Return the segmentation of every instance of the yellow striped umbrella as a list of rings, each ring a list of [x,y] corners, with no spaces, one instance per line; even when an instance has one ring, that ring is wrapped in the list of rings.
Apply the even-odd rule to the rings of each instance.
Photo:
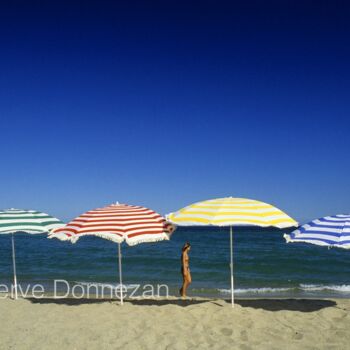
[[[205,226],[209,225],[214,226],[230,226],[230,258],[231,280],[231,295],[232,307],[234,304],[234,296],[233,291],[234,287],[233,270],[233,226],[250,226],[286,228],[289,227],[298,226],[298,223],[281,210],[267,203],[251,199],[227,197],[199,202],[190,205],[176,212],[167,215],[167,220],[179,226]]]

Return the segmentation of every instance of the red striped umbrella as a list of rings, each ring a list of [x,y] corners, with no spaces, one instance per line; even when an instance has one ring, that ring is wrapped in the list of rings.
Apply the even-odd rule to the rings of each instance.
[[[117,203],[103,208],[98,208],[87,212],[74,219],[65,226],[54,230],[48,237],[51,238],[57,238],[61,240],[67,240],[75,243],[81,236],[98,236],[118,243],[119,268],[121,296],[121,303],[123,303],[122,282],[121,255],[121,249],[120,244],[124,241],[129,245],[135,245],[140,243],[161,241],[169,239],[175,228],[172,224],[168,223],[161,215],[150,209],[144,207]]]

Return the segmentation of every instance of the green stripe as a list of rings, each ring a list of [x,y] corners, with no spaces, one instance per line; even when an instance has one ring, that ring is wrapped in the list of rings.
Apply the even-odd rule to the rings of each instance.
[[[22,229],[8,230],[0,230],[0,235],[5,234],[16,233],[20,233],[37,234],[42,234],[50,232],[48,230],[36,229],[30,229],[20,228]]]
[[[7,235],[11,233],[21,233],[19,232],[28,233],[49,233],[49,231],[48,230],[34,229],[20,228],[22,229],[14,230],[0,230],[0,235]]]
[[[0,215],[0,220],[23,220],[40,219],[56,219],[50,216],[42,216],[44,215],[38,216],[20,216],[16,217],[10,216],[4,216]]]
[[[41,215],[45,214],[37,211],[2,211],[1,210],[0,215],[4,214],[7,215],[13,215],[30,214],[41,214]]]
[[[30,227],[31,226],[40,227],[44,227],[50,225],[59,223],[56,221],[47,221],[49,222],[39,223],[30,222],[12,223],[7,223],[1,224],[0,222],[0,228],[5,227],[26,226]]]

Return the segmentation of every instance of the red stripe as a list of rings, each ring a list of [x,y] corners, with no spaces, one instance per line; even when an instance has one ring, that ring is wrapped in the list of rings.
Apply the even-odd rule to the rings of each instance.
[[[118,229],[120,225],[121,226],[120,230],[124,230],[122,231],[133,229],[138,229],[157,228],[164,228],[163,225],[152,226],[148,226],[140,225],[139,226],[135,225],[121,225],[103,224],[98,224],[86,226],[77,224],[73,226],[81,228],[85,228],[102,227],[112,227],[114,228],[112,229]],[[128,229],[127,227],[129,226],[137,226],[135,227]],[[79,229],[78,232],[80,231]],[[116,226],[114,227],[113,226]]]
[[[110,214],[121,213],[129,212],[136,213],[143,213],[141,212],[148,213],[155,213],[154,211],[147,209],[138,209],[126,208],[122,210],[117,209],[113,210],[114,209],[104,210],[94,210],[88,211],[84,214],[103,214],[112,213]]]
[[[126,235],[131,238],[146,235],[160,235],[166,232],[172,231],[172,225],[166,222],[164,218],[159,214],[150,209],[144,207],[120,204],[116,205],[113,204],[103,208],[99,208],[92,210],[86,212],[69,223],[65,227],[54,230],[53,233],[63,233],[70,237],[86,233],[99,234],[106,233],[122,237]],[[138,232],[127,234],[127,232],[132,232],[136,230]]]
[[[101,223],[101,224],[110,222],[110,225],[118,225],[125,226],[129,225],[150,224],[154,223],[155,224],[163,224],[165,223],[161,219],[157,220],[143,219],[144,220],[137,219],[139,220],[122,219],[124,220],[109,220],[103,219],[105,220],[95,220],[87,221],[75,220],[68,224],[67,227],[70,226],[74,226],[79,225],[84,226],[82,225],[96,224]]]
[[[115,234],[121,237],[123,237],[123,233],[121,232],[119,232],[111,230],[102,230],[104,229],[98,230],[94,230],[94,229],[92,230],[83,230],[76,233],[76,235],[78,235],[84,233],[97,233],[95,234],[102,233],[108,233]]]
[[[82,228],[78,230],[73,228],[63,228],[55,231],[55,233],[64,232],[64,233],[69,232],[71,232],[75,234],[80,234],[78,233],[89,231],[89,232],[94,231],[96,232],[101,231],[107,232],[110,231],[118,231],[127,233],[129,231],[139,230],[137,231],[144,230],[146,235],[147,233],[146,231],[151,229],[155,230],[159,230],[160,233],[165,231],[169,231],[163,226],[145,226],[135,227],[127,229],[122,229],[117,227],[113,228],[105,229],[103,227],[111,227],[111,225],[94,225],[92,226],[86,227],[82,227]],[[96,227],[101,227],[103,228],[100,228],[96,230]],[[142,235],[142,232],[137,233]]]
[[[110,217],[130,216],[150,216],[155,217],[153,216],[162,217],[158,214],[156,213],[152,213],[134,212],[126,212],[120,213],[114,213],[88,214],[84,214],[78,217],[89,218]]]
[[[123,221],[128,221],[132,220],[137,221],[141,221],[145,220],[152,221],[160,221],[165,220],[161,217],[157,216],[134,216],[126,215],[124,216],[118,216],[120,217],[114,216],[93,217],[91,218],[83,217],[79,217],[71,221],[72,222],[79,220],[79,222],[104,221],[116,221],[114,222]]]
[[[96,211],[113,210],[133,210],[152,210],[147,208],[138,206],[112,206],[108,207],[100,208],[91,209],[92,211]]]
[[[52,233],[58,233],[68,231],[73,231],[71,232],[76,233],[77,231],[71,228],[66,226],[67,227],[64,227],[56,229],[53,230]]]
[[[92,232],[97,233],[104,233],[108,232],[113,234],[117,234],[117,235],[122,237],[123,236],[123,232],[118,232],[111,230],[102,230],[104,229],[98,230],[94,230],[96,229],[90,230],[85,230],[77,232],[75,230],[69,229],[65,229],[67,230],[60,231],[60,232],[65,234],[70,237],[76,235],[78,235],[82,233]],[[58,231],[54,232],[57,233],[58,233]]]
[[[152,218],[148,217],[143,219],[141,218],[132,218],[128,219],[124,218],[123,219],[117,218],[112,218],[95,218],[92,220],[78,218],[71,221],[70,224],[73,223],[77,222],[82,223],[86,223],[86,224],[94,222],[122,222],[135,220],[133,222],[153,222],[166,223],[166,222],[162,217]]]

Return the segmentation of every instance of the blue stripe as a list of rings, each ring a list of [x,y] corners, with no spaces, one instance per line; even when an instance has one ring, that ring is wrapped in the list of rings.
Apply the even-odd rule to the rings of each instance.
[[[334,236],[335,237],[344,237],[349,236],[350,238],[350,233],[342,233],[344,232],[339,233],[328,231],[321,231],[309,230],[301,228],[300,229],[300,234],[298,235],[308,234],[313,235],[313,234]]]
[[[298,235],[291,233],[290,236],[297,239],[300,238],[304,238],[305,236],[306,235],[311,236],[314,234],[322,237],[323,236],[329,237],[330,236],[335,238],[333,239],[346,238],[350,238],[350,234],[345,235],[341,235],[333,232],[305,232],[307,233],[297,234]],[[308,239],[310,238],[305,238]],[[320,239],[321,241],[321,238]]]
[[[318,221],[327,223],[345,224],[350,221],[348,220],[350,219],[342,219],[340,221],[338,217],[338,220],[331,220],[324,218],[319,218]],[[316,220],[311,221],[314,223],[318,220]]]
[[[350,229],[350,225],[328,225],[320,224],[312,222],[311,223],[304,225],[301,227],[306,227],[307,225],[311,227],[315,227],[335,229],[343,229],[349,227]]]
[[[295,241],[305,242],[306,241],[321,241],[326,243],[330,245],[335,245],[333,244],[341,245],[350,244],[350,240],[342,241],[340,242],[331,240],[316,238],[303,238],[305,239],[299,238],[291,238]]]
[[[293,231],[290,235],[291,239],[296,242],[304,242],[315,243],[321,245],[322,241],[325,245],[334,246],[332,245],[343,246],[350,245],[350,232],[344,232],[344,229],[350,228],[350,215],[341,216],[336,214],[335,216],[331,216],[320,218],[300,227],[296,230]],[[332,231],[334,230],[339,230],[339,233]],[[346,240],[339,241],[344,238]],[[305,237],[306,235],[312,237]],[[334,239],[330,238],[334,236]],[[322,231],[320,230],[322,227]],[[317,235],[318,237],[314,237]]]

